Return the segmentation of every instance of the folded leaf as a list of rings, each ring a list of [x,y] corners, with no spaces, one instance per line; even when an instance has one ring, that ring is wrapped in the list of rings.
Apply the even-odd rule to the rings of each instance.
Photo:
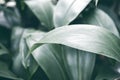
[[[32,51],[38,47],[39,46],[46,43],[49,44],[47,43],[57,44],[61,44],[74,48],[81,50],[82,50],[98,54],[106,56],[110,58],[112,58],[118,61],[120,61],[120,39],[114,35],[114,34],[107,30],[101,27],[90,25],[72,25],[68,26],[64,26],[59,28],[57,28],[47,33],[40,41],[35,44],[34,45],[31,50]],[[65,35],[62,35],[63,34]]]
[[[50,80],[57,80],[55,79],[63,80],[67,80],[68,77],[66,76],[68,76],[67,73],[70,75],[71,73],[66,72],[68,73],[65,72],[68,70],[66,70],[64,65],[67,63],[64,64],[64,60],[62,56],[63,56],[64,52],[62,48],[62,45],[57,45],[53,44],[55,45],[51,44],[47,44],[43,46],[41,46],[36,50],[32,52],[32,54],[34,58],[37,62],[39,65],[43,70],[46,74]],[[29,47],[33,47],[31,46],[44,36],[44,34],[40,33],[42,34],[35,34],[35,32],[34,32],[30,35],[34,37],[31,38],[29,35],[26,39],[27,43]],[[69,80],[72,80],[70,77]],[[30,34],[29,32],[28,34]],[[29,54],[28,55],[29,57]],[[57,74],[58,73],[60,74]],[[54,76],[55,75],[57,76]]]
[[[38,67],[38,65],[32,56],[30,55],[28,59],[27,60],[25,59],[29,50],[29,46],[28,48],[26,41],[25,42],[25,38],[28,32],[30,33],[31,32],[35,30],[20,28],[21,27],[17,27],[15,28],[14,29],[12,35],[12,40],[15,41],[11,43],[13,43],[12,48],[13,46],[13,52],[17,53],[16,54],[13,58],[13,66],[12,67],[14,72],[20,76],[26,79],[29,78],[31,78],[34,74],[36,71]],[[28,68],[30,69],[27,69]]]
[[[45,72],[49,78],[51,80],[55,80],[60,76],[62,76],[58,79],[64,79],[64,76],[60,74],[61,72],[67,77],[70,79],[68,80],[89,80],[91,76],[94,66],[95,60],[95,54],[92,54],[87,52],[81,51],[71,48],[67,47],[68,46],[56,45],[51,44],[47,44],[43,46],[41,46],[36,50],[32,52],[32,54],[35,59],[39,65]],[[39,41],[41,38],[45,36],[45,34],[43,35],[39,33],[40,34],[33,34],[36,32],[32,32],[34,33],[32,34],[26,38],[26,41],[29,47],[32,47],[32,45]],[[55,73],[59,73],[59,74],[57,74],[55,78],[55,76],[52,76],[56,74]],[[85,65],[81,65],[82,62]],[[53,75],[53,72],[54,70],[54,74]]]
[[[65,72],[66,70],[64,69],[64,65],[62,61],[62,55],[61,57],[62,51],[62,49],[60,45],[57,45],[47,44],[42,46],[41,46],[34,51],[32,53],[33,56],[36,61],[46,74],[50,80],[68,80],[67,75]],[[45,35],[41,33],[42,34],[34,34],[34,31],[33,34],[30,35],[34,37],[30,38],[32,37],[27,37],[26,40],[29,47],[31,48],[34,43],[35,43]]]

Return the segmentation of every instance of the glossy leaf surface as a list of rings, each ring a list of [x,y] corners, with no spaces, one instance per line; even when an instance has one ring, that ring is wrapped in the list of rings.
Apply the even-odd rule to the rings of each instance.
[[[72,47],[77,49],[84,50],[90,52],[96,53],[102,55],[112,58],[118,61],[120,61],[120,53],[119,55],[120,47],[120,39],[114,35],[114,34],[107,30],[103,28],[97,26],[89,25],[73,25],[69,26],[64,26],[60,28],[58,28],[47,33],[45,37],[43,38],[37,43],[32,47],[31,51],[32,51],[36,48],[44,43],[48,43],[61,44]],[[60,35],[63,34],[65,35]]]
[[[95,59],[96,55],[88,52],[78,50],[73,48],[67,47],[66,46],[62,49],[64,49],[64,55],[65,59],[64,57],[65,60],[63,61],[67,63],[64,63],[69,65],[65,67],[67,68],[65,69],[69,69],[71,74],[73,74],[68,76],[72,76],[71,80],[90,80],[91,78],[91,77],[93,70],[95,62]]]
[[[103,27],[107,29],[113,33],[117,36],[119,37],[119,34],[115,24],[111,17],[106,13],[102,10],[98,8],[97,8],[90,13],[86,14],[85,19],[84,17],[82,21],[84,22],[82,23],[89,24],[90,24],[98,26]]]
[[[54,22],[53,20],[55,27],[59,27],[62,26],[67,25],[77,17],[84,9],[90,2],[92,0],[59,0],[55,8],[54,13],[54,17],[53,15],[54,19],[53,17]]]
[[[61,53],[62,55],[62,49],[60,45],[55,45],[48,44],[41,46],[34,51],[32,53],[33,56],[36,61],[46,74],[50,80],[67,80],[67,75],[65,74],[65,70],[63,66],[64,66],[63,61],[62,63],[62,58]],[[35,42],[40,40],[38,39],[41,39],[44,35],[44,33],[39,31],[39,32],[40,33],[36,34],[33,32],[28,34],[32,34],[30,35],[34,37],[32,38],[29,37],[29,36],[25,39],[27,39],[27,43],[30,48],[31,48],[34,43],[37,43]],[[60,74],[57,74],[58,73]]]
[[[32,11],[37,17],[45,26],[46,27],[49,29],[52,29],[54,27],[53,24],[53,20],[52,22],[53,16],[53,9],[54,7],[51,1],[52,0],[28,0],[30,1],[25,1],[25,2],[29,7]]]

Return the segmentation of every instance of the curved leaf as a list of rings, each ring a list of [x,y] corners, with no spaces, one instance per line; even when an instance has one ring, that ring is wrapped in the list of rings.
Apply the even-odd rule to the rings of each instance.
[[[115,24],[109,15],[102,10],[98,8],[95,9],[95,10],[90,13],[88,13],[85,17],[85,19],[84,17],[82,21],[84,22],[82,23],[95,25],[106,28],[107,29],[113,33],[117,36],[119,37],[119,34]]]
[[[55,45],[47,44],[42,46],[41,46],[34,51],[33,50],[32,54],[34,58],[37,62],[39,65],[43,70],[46,74],[50,80],[67,80],[67,75],[65,73],[65,69],[63,67],[64,65],[61,58],[61,52],[62,54],[61,46],[59,45]],[[25,38],[27,39],[27,43],[29,47],[32,47],[33,44],[44,36],[44,34],[40,33],[42,34],[38,34],[38,35],[33,33],[33,34],[30,35],[34,37],[30,38],[30,37]],[[35,39],[37,40],[34,40]]]
[[[37,63],[35,61],[31,55],[30,55],[28,60],[25,60],[26,57],[29,50],[29,46],[28,48],[26,41],[25,42],[25,38],[27,34],[26,33],[34,31],[30,29],[28,30],[23,28],[17,27],[15,28],[14,29],[12,35],[12,40],[14,41],[12,46],[13,48],[13,52],[15,52],[16,53],[14,57],[13,58],[13,66],[12,67],[14,72],[20,76],[26,79],[29,77],[30,79],[36,71],[38,67]],[[29,63],[26,62],[29,61]],[[29,69],[26,68],[30,67],[29,68]],[[26,74],[28,75],[25,75]]]
[[[42,23],[44,23],[45,27],[49,28],[47,29],[52,29],[54,27],[53,24],[53,20],[52,22],[53,16],[53,7],[54,7],[51,1],[52,0],[28,0],[30,1],[25,1],[25,2],[28,6],[33,12]]]
[[[26,61],[26,58],[29,50],[29,46],[28,46],[26,41],[25,38],[28,34],[29,33],[34,31],[35,30],[28,29],[24,29],[24,31],[21,38],[19,46],[19,53],[21,54],[22,60],[21,58],[22,62],[22,63],[25,68],[26,69],[27,69],[30,75],[29,74],[30,79],[34,74],[38,68],[38,65],[32,56],[33,55],[29,55],[29,56]],[[37,33],[37,32],[36,31],[36,33]]]
[[[51,31],[46,34],[45,37],[42,38],[38,43],[34,44],[34,45],[31,50],[32,51],[38,47],[39,46],[45,43],[61,44],[72,47],[73,48],[74,48],[86,51],[95,53],[109,57],[114,59],[118,61],[120,61],[120,53],[119,55],[120,49],[120,39],[114,35],[114,34],[103,28],[97,26],[89,25],[72,25],[70,26],[64,26]],[[63,34],[65,35],[62,35]]]
[[[77,17],[83,10],[90,2],[92,0],[59,0],[55,8],[54,13],[54,14],[53,18],[54,16],[53,20],[55,27],[59,27],[62,26],[67,25]]]
[[[95,59],[96,55],[94,54],[83,51],[82,51],[68,47],[64,47],[63,49],[65,50],[65,53],[64,53],[66,61],[67,62],[65,63],[69,65],[65,68],[69,68],[70,70],[71,75],[72,73],[72,79],[70,80],[90,80],[91,78],[91,77],[93,70],[95,62]]]
[[[55,80],[61,75],[60,80],[63,79],[63,75],[62,75],[59,73],[63,72],[61,73],[63,74],[67,77],[68,75],[69,80],[89,80],[91,76],[93,68],[94,68],[95,58],[95,54],[93,54],[81,51],[71,48],[65,47],[67,46],[63,47],[62,45],[58,45],[46,44],[48,45],[41,46],[36,50],[32,52],[32,54],[39,65],[45,72],[49,78],[50,80],[54,80],[55,78]],[[27,42],[29,47],[32,47],[33,44],[37,42],[43,37],[44,37],[45,33],[44,35],[40,34],[33,34],[35,33],[31,34],[32,38],[31,37],[27,37]],[[81,65],[82,62],[85,65]],[[52,75],[55,75],[55,73],[58,75],[54,76]],[[45,63],[49,63],[49,65],[47,64]],[[54,74],[51,73],[55,72],[54,73]],[[59,74],[57,74],[58,72]]]

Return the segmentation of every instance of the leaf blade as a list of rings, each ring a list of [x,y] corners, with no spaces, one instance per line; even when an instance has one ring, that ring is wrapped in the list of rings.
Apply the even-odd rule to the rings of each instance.
[[[102,10],[98,8],[97,8],[90,13],[86,14],[86,16],[82,19],[84,20],[82,20],[84,24],[90,24],[98,26],[103,27],[109,30],[117,36],[119,37],[119,34],[115,24],[111,17],[106,13]],[[103,19],[103,17],[104,17],[104,18]]]
[[[65,67],[70,69],[70,73],[73,74],[68,76],[72,76],[71,80],[90,80],[91,78],[91,77],[93,70],[94,67],[96,54],[89,53],[84,51],[78,50],[70,47],[66,47],[65,45],[64,49],[65,51],[64,56],[65,54],[66,64],[67,64],[69,65]]]
[[[107,30],[103,28],[91,25],[70,25],[72,26],[67,27],[69,26],[63,26],[65,27],[58,28],[47,33],[45,37],[43,38],[31,48],[31,52],[32,51],[37,47],[45,43],[61,44],[69,46],[77,49],[84,50],[90,52],[96,53],[102,55],[112,58],[118,61],[120,61],[119,58],[120,60],[119,50],[120,52],[119,46],[120,48],[120,39],[114,35],[114,34]],[[63,34],[65,35],[60,35]],[[108,45],[109,43],[109,47]]]
[[[61,46],[59,45],[55,45],[47,44],[45,45],[44,45],[40,47],[34,51],[32,53],[33,56],[37,63],[38,63],[39,67],[43,68],[42,69],[50,80],[57,80],[55,79],[60,80],[66,80],[67,77],[64,75],[66,75],[62,66],[60,65],[63,65],[61,59],[60,55],[61,56],[59,53],[61,52]],[[35,32],[30,33],[26,33],[28,34],[28,37],[26,39],[27,44],[29,47],[30,49],[34,43],[40,39],[46,34],[44,32],[43,34],[40,30],[39,33]],[[29,38],[31,37],[29,35],[33,36],[33,38]],[[60,74],[55,74],[58,73]],[[34,33],[38,33],[36,34]]]
[[[53,19],[53,9],[54,7],[51,1],[52,0],[39,0],[33,1],[35,0],[31,0],[29,1],[25,1],[25,2],[28,6],[33,12],[42,23],[44,23],[45,27],[47,27],[49,29],[53,29],[54,25],[53,27],[52,17]]]
[[[59,27],[62,26],[67,25],[72,21],[79,15],[77,14],[80,14],[83,10],[90,2],[92,0],[59,0],[54,11],[53,21],[55,26],[55,27]]]

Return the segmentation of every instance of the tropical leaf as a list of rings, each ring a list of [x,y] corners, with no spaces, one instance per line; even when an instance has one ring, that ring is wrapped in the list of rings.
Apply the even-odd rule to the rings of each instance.
[[[0,61],[0,77],[11,79],[16,80],[24,80],[20,78],[19,78],[13,73],[9,70],[8,65]]]
[[[77,17],[84,9],[90,2],[92,0],[59,0],[55,8],[54,13],[54,14],[53,18],[54,16],[53,20],[55,27],[59,27],[62,26],[67,25]]]
[[[74,48],[90,52],[95,53],[106,56],[110,58],[112,58],[118,61],[120,61],[120,53],[119,55],[120,48],[119,50],[120,46],[120,39],[114,35],[114,34],[107,30],[103,28],[97,26],[89,25],[73,25],[69,26],[64,26],[60,28],[58,28],[47,33],[40,41],[35,44],[34,45],[31,49],[31,52],[39,46],[45,43],[60,44],[61,44]],[[60,35],[63,34],[65,35]]]
[[[28,0],[30,1],[25,1],[25,2],[28,6],[33,12],[42,23],[44,23],[45,27],[47,27],[49,29],[53,29],[54,25],[53,27],[53,20],[52,22],[53,16],[53,9],[54,7],[51,1],[52,0]]]
[[[65,76],[70,80],[76,80],[80,79],[85,80],[89,80],[91,76],[93,68],[94,68],[95,58],[95,54],[93,54],[81,51],[71,48],[69,48],[65,46],[60,45],[46,44],[48,45],[40,46],[36,51],[32,52],[32,54],[35,60],[36,60],[40,67],[42,67],[43,71],[45,71],[45,72],[49,78],[51,80],[53,80],[59,77],[52,76],[55,74],[51,74],[51,70],[55,72],[56,72],[57,70],[58,72],[56,73],[62,73],[60,72],[59,71],[61,71],[62,71]],[[44,37],[45,33],[43,34],[42,32],[37,34],[34,33],[36,32],[31,33],[33,34],[27,33],[31,35],[27,37],[26,40],[28,41],[26,41],[29,47],[31,48],[33,44],[37,42],[43,37]],[[64,79],[63,76],[60,78],[58,79]],[[52,60],[48,60],[48,58],[52,58]],[[85,63],[83,64],[85,65],[81,65],[81,62]],[[50,64],[45,65],[45,62]],[[73,59],[73,55],[75,56]],[[73,62],[70,61],[72,60]],[[58,68],[55,67],[57,66]],[[31,37],[32,35],[32,39]],[[44,65],[43,63],[44,61]],[[60,66],[60,70],[59,68]],[[77,57],[78,56],[80,57]],[[54,59],[56,60],[53,60]],[[50,68],[52,69],[49,69]],[[79,76],[81,77],[78,77]]]
[[[66,60],[64,60],[65,64],[68,64],[68,66],[66,66],[66,69],[68,69],[69,67],[70,71],[71,74],[73,74],[68,76],[72,76],[71,80],[90,80],[91,78],[92,73],[94,68],[95,60],[96,55],[94,54],[83,51],[78,50],[73,48],[67,47],[66,46],[62,49],[64,49],[64,55],[66,56],[64,56]]]
[[[83,19],[82,21],[84,22],[82,23],[95,25],[106,28],[107,29],[113,33],[117,36],[119,37],[119,35],[118,31],[114,22],[109,15],[102,10],[98,8],[95,9],[95,10],[90,13],[86,14],[86,15]]]
[[[61,53],[62,55],[62,50],[61,45],[55,45],[47,44],[45,45],[44,45],[40,47],[34,51],[33,50],[32,54],[34,58],[37,62],[39,65],[43,70],[46,74],[50,80],[67,80],[68,78],[67,79],[67,74],[65,74],[64,63],[62,61],[62,57]],[[43,37],[45,33],[41,32],[40,34],[40,30],[38,34],[35,34],[35,32],[31,33],[31,36],[35,37],[32,39],[28,36],[26,39],[27,39],[27,43],[30,48],[31,48],[34,43]],[[29,32],[28,34],[30,34]],[[58,73],[60,74],[57,74]]]

